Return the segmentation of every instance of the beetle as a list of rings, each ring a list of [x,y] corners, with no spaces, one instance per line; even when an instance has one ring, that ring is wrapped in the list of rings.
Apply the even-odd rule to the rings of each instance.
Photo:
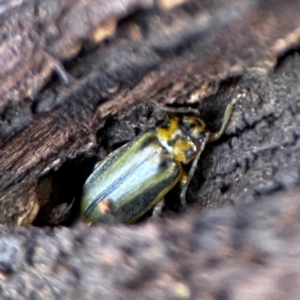
[[[169,118],[155,129],[142,134],[108,155],[104,160],[97,163],[93,171],[84,184],[81,201],[81,213],[84,220],[93,223],[101,221],[107,223],[118,221],[124,223],[134,223],[164,197],[170,190],[176,186],[180,188],[180,200],[182,207],[186,205],[185,196],[187,188],[194,173],[199,159],[206,143],[216,141],[224,132],[229,122],[233,109],[233,105],[229,104],[226,109],[220,130],[211,133],[206,127],[205,123],[199,116],[199,112],[191,109],[166,109]],[[190,166],[188,172],[185,171],[185,164]]]

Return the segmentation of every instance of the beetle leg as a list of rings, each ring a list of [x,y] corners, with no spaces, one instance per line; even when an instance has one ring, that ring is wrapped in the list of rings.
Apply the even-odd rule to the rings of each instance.
[[[152,215],[149,220],[150,221],[157,219],[162,217],[162,212],[165,205],[164,200],[163,198],[162,200],[161,200],[154,206]]]
[[[208,142],[212,142],[217,140],[222,136],[226,129],[231,117],[233,110],[233,104],[229,104],[226,108],[222,122],[222,126],[221,127],[218,131],[210,133],[208,140]]]
[[[184,181],[184,183],[182,187],[181,186],[180,198],[181,206],[184,207],[186,206],[186,192],[192,177],[193,177],[194,174],[199,160],[202,153],[207,142],[209,137],[209,133],[207,133],[205,138],[200,145],[200,149],[199,149],[197,154],[195,158],[192,163],[191,167],[188,174],[183,175]]]
[[[52,63],[53,66],[53,70],[61,81],[66,85],[69,85],[72,78],[71,77],[67,72],[64,67],[59,60],[54,57],[51,55],[47,53],[45,53],[46,56],[48,60]]]
[[[54,70],[57,75],[62,82],[66,85],[69,85],[70,83],[70,77],[61,63],[57,60],[55,60]]]

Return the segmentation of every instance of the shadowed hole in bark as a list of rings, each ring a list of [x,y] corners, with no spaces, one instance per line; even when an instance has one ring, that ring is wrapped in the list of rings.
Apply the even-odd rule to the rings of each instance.
[[[223,186],[220,191],[221,191],[222,194],[226,193],[230,188],[230,185],[223,185]]]
[[[278,72],[284,65],[287,59],[296,55],[299,55],[300,53],[300,47],[295,47],[297,48],[293,48],[287,51],[280,56],[278,57],[276,66],[274,68],[274,72]]]
[[[58,171],[51,172],[39,180],[37,191],[38,200],[39,200],[41,208],[33,224],[35,226],[47,226],[45,225],[54,226],[60,224],[60,225],[71,226],[79,218],[80,208],[80,201],[83,184],[91,172],[96,161],[96,157],[84,158],[86,157],[79,157],[73,160],[66,161]]]

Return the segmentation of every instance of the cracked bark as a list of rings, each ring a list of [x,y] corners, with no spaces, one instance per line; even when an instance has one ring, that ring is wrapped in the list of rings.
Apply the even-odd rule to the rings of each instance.
[[[288,193],[291,188],[299,184],[299,61],[297,50],[278,62],[278,58],[288,50],[297,48],[300,43],[299,14],[300,3],[296,1],[228,1],[224,2],[186,1],[168,10],[173,1],[153,1],[133,0],[108,2],[104,1],[65,1],[56,2],[42,1],[4,1],[0,6],[0,76],[1,82],[0,114],[0,222],[10,224],[31,224],[40,208],[39,223],[49,223],[51,218],[71,204],[75,207],[80,189],[96,158],[102,158],[111,149],[153,126],[159,117],[159,112],[153,112],[149,102],[188,104],[199,107],[210,128],[216,128],[227,102],[236,101],[235,111],[225,136],[218,142],[207,146],[189,192],[190,201],[196,201],[191,213],[174,220],[159,221],[134,227],[88,227],[82,224],[69,228],[41,229],[2,226],[0,249],[2,256],[0,267],[2,278],[0,293],[3,299],[43,299],[70,298],[93,299],[100,296],[105,299],[138,299],[142,294],[144,299],[211,299],[225,297],[232,299],[292,298],[299,295],[299,268],[293,254],[298,252],[299,220],[298,190]],[[200,213],[198,208],[226,206]],[[67,77],[61,70],[61,64],[67,69]]]

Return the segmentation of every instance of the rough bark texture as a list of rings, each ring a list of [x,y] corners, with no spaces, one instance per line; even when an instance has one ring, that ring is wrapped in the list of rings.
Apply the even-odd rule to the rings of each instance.
[[[0,243],[1,299],[181,299],[296,299],[300,294],[298,257],[299,219],[298,189],[289,194],[288,189],[299,184],[300,158],[299,132],[300,124],[300,59],[296,51],[300,44],[300,1],[202,1],[134,0],[112,1],[87,0],[35,1],[2,1],[0,6],[0,220],[3,224]],[[73,217],[78,206],[81,187],[97,158],[102,158],[107,152],[153,126],[161,116],[158,110],[153,109],[153,101],[160,104],[186,104],[199,107],[210,128],[217,128],[226,104],[234,101],[235,110],[225,136],[218,142],[207,146],[189,192],[189,200],[198,203],[192,207],[194,212],[179,217],[137,226],[89,227],[83,224],[67,228],[46,229],[10,227],[6,224],[56,224],[70,212]],[[199,212],[198,207],[221,207],[226,207]]]
[[[300,266],[299,262],[300,232],[300,219],[299,188],[290,194],[278,196],[250,205],[206,210],[202,215],[196,213],[188,214],[183,218],[160,223],[150,223],[146,225],[129,227],[119,226],[110,227],[102,226],[95,227],[79,226],[71,229],[65,227],[52,230],[17,228],[2,228],[1,247],[1,263],[0,268],[2,275],[0,295],[2,299],[154,299],[270,299],[297,299],[300,294]]]
[[[5,2],[1,22],[2,33],[1,54],[2,68],[0,133],[1,137],[0,162],[2,171],[0,175],[0,222],[5,223],[30,224],[35,218],[40,207],[49,202],[50,196],[70,204],[79,192],[73,188],[82,185],[81,172],[73,170],[72,162],[80,157],[84,159],[94,154],[98,144],[96,134],[106,118],[130,104],[151,99],[163,103],[178,102],[194,102],[212,95],[211,99],[218,111],[225,101],[218,104],[216,94],[230,97],[231,84],[222,84],[222,80],[240,76],[246,72],[257,78],[273,68],[279,54],[297,44],[300,35],[298,9],[300,5],[297,1],[285,2],[246,1],[208,2],[189,1],[171,10],[160,8],[164,2],[126,0],[109,3],[105,1],[65,1],[55,2],[43,1]],[[67,160],[72,166],[63,175],[72,182],[67,188],[55,185],[51,173],[60,169]],[[252,116],[242,110],[232,118],[231,132],[239,131],[242,123],[234,121],[246,114]],[[256,100],[258,115],[251,118],[257,120],[264,116]],[[59,81],[56,77],[50,78],[55,70],[63,80]],[[69,74],[64,74],[61,67],[63,62]],[[116,27],[108,26],[113,17]],[[60,195],[60,190],[68,191],[68,195]],[[243,100],[239,104],[243,109]]]

